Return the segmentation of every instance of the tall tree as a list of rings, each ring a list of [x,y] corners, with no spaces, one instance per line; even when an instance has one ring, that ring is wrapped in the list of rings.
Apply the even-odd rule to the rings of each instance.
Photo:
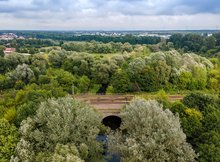
[[[183,132],[181,128],[178,116],[174,116],[169,110],[163,110],[162,105],[155,101],[147,101],[142,99],[138,99],[133,101],[123,109],[121,114],[122,120],[122,124],[121,129],[116,132],[109,135],[110,147],[112,151],[120,154],[122,158],[122,161],[137,162],[150,161],[154,162],[169,161],[175,161],[190,162],[195,161],[196,154],[194,152],[192,148],[186,141],[186,136]]]
[[[4,51],[5,47],[1,45],[0,46],[0,57],[4,57]]]
[[[97,84],[101,84],[102,85],[100,89],[99,89],[97,93],[106,93],[106,91],[113,75],[116,70],[118,69],[117,62],[115,60],[109,59],[104,58],[104,59],[97,60],[94,65],[92,70],[93,74],[92,72],[93,79]]]
[[[102,159],[102,144],[96,140],[96,138],[100,130],[101,124],[101,119],[99,115],[91,107],[71,98],[61,98],[57,99],[50,99],[45,102],[41,103],[37,111],[35,116],[26,120],[22,122],[20,129],[21,139],[17,146],[17,157],[23,161],[28,160],[35,161],[42,153],[46,153],[46,157],[55,151],[56,152],[56,148],[57,144],[68,145],[68,144],[75,145],[78,150],[81,150],[80,155],[79,155],[83,160],[91,162],[96,162]]]
[[[28,65],[24,64],[20,65],[18,65],[16,69],[11,73],[9,75],[10,78],[15,81],[21,80],[25,82],[26,83],[28,83],[33,77],[34,79],[34,73],[30,67]]]

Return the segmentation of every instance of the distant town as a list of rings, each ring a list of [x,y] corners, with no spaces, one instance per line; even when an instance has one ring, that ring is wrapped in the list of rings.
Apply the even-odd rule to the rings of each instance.
[[[47,33],[48,35],[53,34],[65,35],[76,36],[87,36],[85,35],[92,36],[104,36],[109,37],[107,36],[114,37],[118,37],[130,35],[138,37],[158,37],[166,39],[169,39],[172,34],[174,33],[178,33],[185,34],[192,33],[197,34],[203,36],[210,36],[214,33],[216,33],[220,31],[218,30],[160,30],[156,31],[0,31],[0,40],[4,40],[23,39],[30,39],[39,38],[36,36],[40,33],[43,34]]]
[[[26,39],[22,36],[17,36],[16,34],[12,33],[4,33],[0,35],[0,40],[7,40],[20,39]]]

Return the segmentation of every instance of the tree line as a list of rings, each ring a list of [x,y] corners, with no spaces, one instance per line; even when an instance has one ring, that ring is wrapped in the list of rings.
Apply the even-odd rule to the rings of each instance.
[[[187,34],[186,35],[180,34],[174,34],[170,37],[169,42],[172,42],[175,48],[177,49],[181,49],[186,52],[189,51],[199,53],[203,55],[208,57],[212,57],[218,55],[219,55],[220,49],[220,33],[216,33],[211,36],[203,36],[196,34],[192,34]]]
[[[114,36],[92,35],[77,35],[73,33],[69,32],[14,32],[17,34],[26,37],[30,39],[17,39],[5,41],[6,40],[0,40],[0,45],[16,48],[18,52],[24,53],[28,53],[33,54],[41,52],[41,47],[55,46],[59,46],[64,48],[68,50],[75,50],[80,51],[84,50],[89,47],[85,46],[86,43],[92,42],[94,45],[94,42],[101,42],[96,44],[96,48],[88,50],[95,53],[99,52],[110,53],[117,51],[117,49],[121,47],[120,43],[124,44],[135,45],[148,45],[152,51],[166,51],[174,48],[180,52],[180,53],[193,52],[203,56],[210,57],[219,57],[220,47],[220,33],[214,33],[211,35],[204,33],[203,35],[196,33],[171,33],[171,37],[166,39],[158,37],[144,36],[138,36],[130,34],[123,36]],[[116,47],[113,51],[110,46]],[[74,42],[69,44],[64,42]],[[85,42],[84,45],[79,43]]]
[[[0,68],[0,74],[1,89],[3,90],[27,85],[30,83],[34,83],[38,85],[50,83],[55,79],[69,94],[71,91],[71,86],[74,85],[77,93],[85,93],[95,90],[94,87],[98,88],[96,92],[104,93],[109,92],[116,93],[139,92],[154,92],[163,89],[167,91],[196,90],[203,90],[207,89],[217,94],[220,81],[219,78],[219,61],[216,57],[209,60],[204,57],[191,53],[186,53],[182,54],[174,50],[163,52],[150,53],[146,46],[131,47],[132,52],[127,51],[123,54],[112,54],[111,56],[99,55],[94,55],[83,52],[66,51],[61,49],[55,50],[52,49],[48,54],[39,54],[31,56],[23,56],[18,54],[14,54],[0,58],[1,67]],[[123,43],[121,48],[125,49]],[[83,86],[79,84],[86,84]]]

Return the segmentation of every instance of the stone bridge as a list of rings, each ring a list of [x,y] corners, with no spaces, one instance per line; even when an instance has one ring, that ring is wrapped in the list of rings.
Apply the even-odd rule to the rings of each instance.
[[[75,98],[85,102],[93,106],[103,117],[104,118],[108,116],[115,115],[115,116],[119,116],[121,109],[132,100],[134,96],[132,95],[92,95],[90,96],[86,95],[82,95],[80,96],[76,96]]]
[[[101,114],[103,118],[102,123],[107,126],[108,126],[113,129],[115,129],[119,127],[121,123],[120,113],[122,108],[131,101],[134,97],[134,95],[80,95],[78,96],[74,96],[74,98],[87,103],[91,105]],[[183,99],[183,96],[179,95],[170,95],[172,96],[168,96],[169,101],[173,102]]]
[[[87,103],[91,105],[102,115],[103,119],[102,118],[102,123],[107,126],[114,130],[120,127],[121,122],[120,113],[122,108],[132,100],[134,96],[132,95],[95,95],[91,96],[85,95],[86,96],[82,95],[83,96],[76,96],[75,98],[82,101]]]

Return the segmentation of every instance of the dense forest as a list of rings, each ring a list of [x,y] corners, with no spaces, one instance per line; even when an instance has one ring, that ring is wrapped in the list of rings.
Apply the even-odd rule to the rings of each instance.
[[[36,34],[36,38],[28,39],[0,40],[0,161],[11,161],[15,162],[22,161],[31,161],[92,162],[106,161],[105,148],[105,144],[96,139],[98,135],[105,134],[109,139],[108,149],[111,154],[119,154],[122,161],[136,162],[153,161],[157,162],[164,161],[179,161],[188,162],[195,161],[206,162],[210,161],[215,162],[220,161],[220,50],[220,33],[216,33],[211,36],[203,36],[196,34],[174,34],[168,39],[156,37],[139,37],[128,35],[119,37],[105,36],[71,36],[45,34]],[[78,94],[97,94],[101,95],[110,94],[131,94],[138,96],[122,109],[121,116],[122,124],[118,130],[111,130],[102,124],[102,116],[89,105],[72,98]],[[169,102],[168,94],[178,94],[184,96],[182,100],[174,102]],[[9,54],[4,54],[4,48],[15,47],[17,52]]]
[[[52,46],[58,46],[62,45],[65,41],[92,42],[112,43],[128,43],[132,45],[142,44],[148,45],[152,51],[168,50],[172,47],[183,52],[194,52],[198,54],[203,56],[210,57],[218,55],[220,51],[220,33],[216,32],[210,35],[207,33],[184,32],[180,33],[163,33],[171,36],[166,39],[159,35],[151,36],[137,36],[138,32],[136,33],[128,32],[121,36],[119,31],[116,35],[109,35],[91,34],[79,34],[72,32],[60,32],[38,31],[16,31],[15,33],[19,36],[25,37],[26,39],[9,40],[9,41],[4,40],[0,40],[0,45],[5,45],[5,46],[9,45],[11,47],[17,48],[17,51],[25,53],[32,49],[29,53],[33,54],[39,52],[39,48],[43,47]]]

